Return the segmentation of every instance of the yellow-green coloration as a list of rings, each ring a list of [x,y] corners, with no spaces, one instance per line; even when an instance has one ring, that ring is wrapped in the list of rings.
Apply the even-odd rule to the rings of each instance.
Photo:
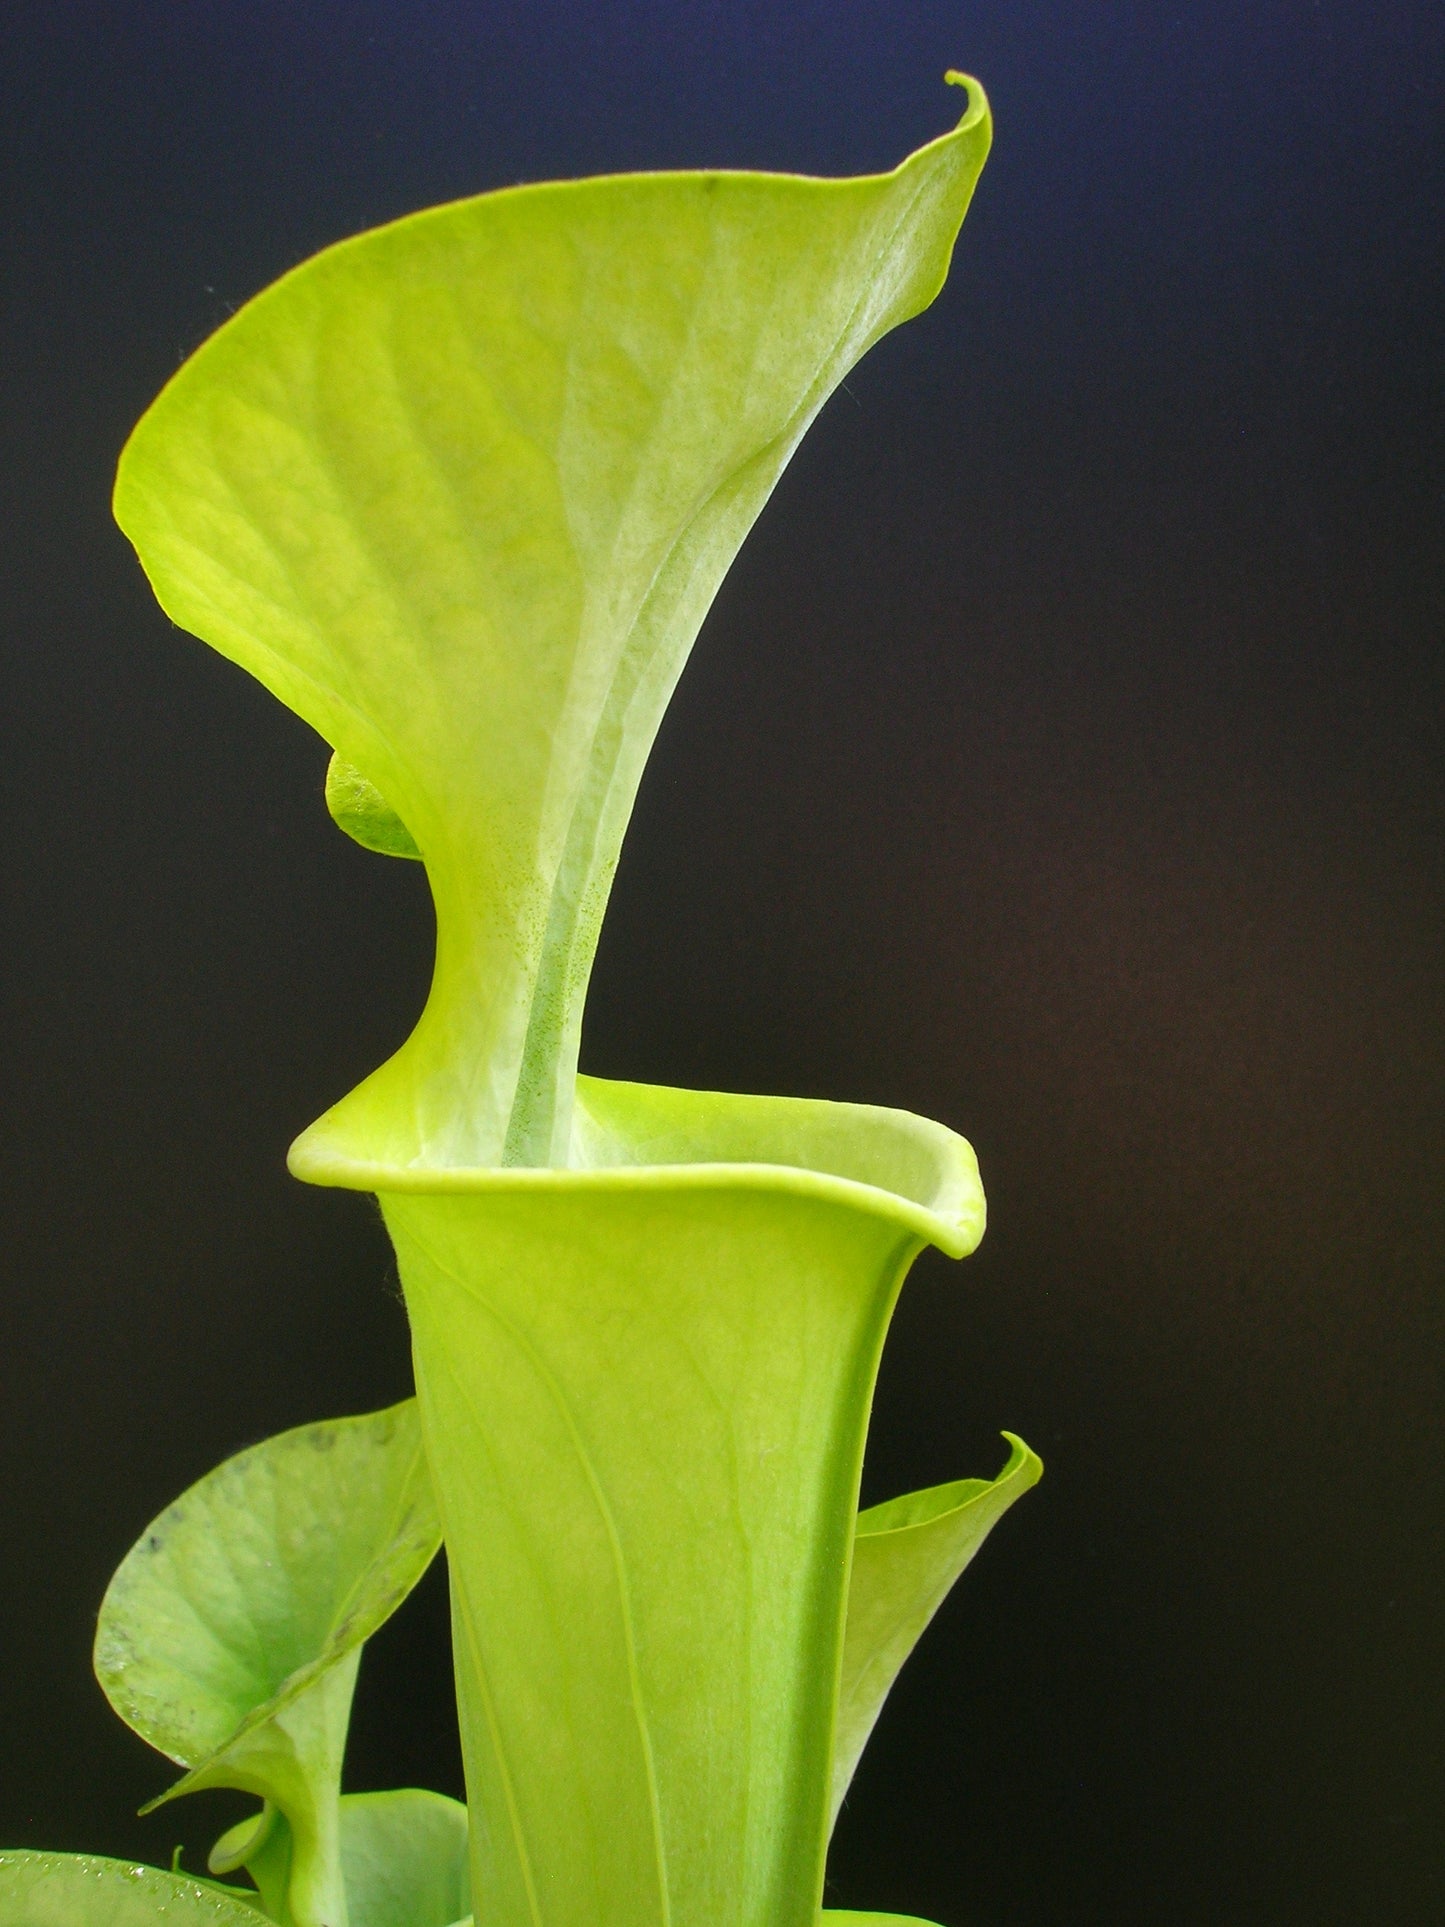
[[[832,1816],[836,1815],[892,1683],[923,1631],[998,1519],[1042,1475],[1042,1463],[1019,1438],[1005,1434],[1012,1451],[1003,1470],[993,1482],[968,1479],[906,1495],[864,1511],[857,1517],[832,1765]]]
[[[310,1169],[332,1154],[401,1166],[566,1165],[583,996],[622,835],[659,719],[718,584],[808,424],[865,349],[936,295],[990,141],[987,105],[973,86],[963,123],[885,176],[833,181],[742,173],[625,176],[512,189],[424,212],[326,250],[250,302],[182,367],[136,429],[121,459],[114,505],[168,614],[259,677],[377,789],[423,853],[437,909],[437,969],[425,1013],[405,1047],[307,1135]]]
[[[816,1927],[831,1818],[898,1665],[993,1522],[1039,1474],[1021,1445],[992,1486],[970,1481],[856,1519],[862,1453],[879,1354],[902,1277],[925,1243],[962,1257],[983,1233],[983,1200],[972,1152],[953,1132],[896,1110],[608,1084],[576,1074],[585,986],[621,841],[657,724],[718,584],[805,429],[860,355],[937,294],[990,141],[988,109],[977,84],[949,75],[970,92],[963,121],[886,175],[834,181],[735,172],[618,177],[510,190],[428,211],[325,251],[251,302],[183,367],[135,431],[121,461],[115,508],[169,614],[261,679],[333,746],[326,802],[342,828],[368,847],[423,859],[437,910],[436,970],[425,1011],[402,1049],[295,1142],[290,1167],[308,1181],[377,1192],[396,1247],[412,1325],[421,1435],[448,1554],[470,1825],[470,1896],[483,1927]],[[435,1927],[460,1898],[457,1816],[430,1814],[451,1843],[440,1888],[405,1858],[401,1808],[348,1809],[337,1780],[357,1644],[314,1547],[302,1593],[332,1602],[290,1640],[282,1670],[135,1690],[158,1662],[138,1632],[117,1669],[102,1624],[102,1675],[122,1715],[193,1770],[181,1786],[248,1785],[276,1810],[217,1846],[217,1869],[246,1864],[282,1927]],[[393,1559],[376,1504],[359,1495],[352,1587]],[[133,1553],[106,1608],[117,1626],[181,1524],[151,1560]],[[190,1574],[172,1562],[164,1577],[184,1602]]]
[[[326,775],[325,794],[328,811],[337,825],[362,846],[378,853],[419,860],[421,854],[405,825],[363,773],[333,753]]]
[[[206,1475],[148,1528],[119,1568],[102,1604],[95,1646],[96,1674],[115,1711],[143,1738],[190,1771],[163,1798],[214,1787],[238,1788],[273,1804],[287,1822],[285,1899],[293,1927],[348,1927],[337,1804],[350,1705],[362,1644],[405,1598],[439,1549],[440,1531],[414,1404],[409,1401],[381,1413],[299,1428],[242,1453]],[[263,1832],[243,1857],[213,1862],[213,1873],[249,1862],[269,1841]]]
[[[416,1789],[401,1790],[344,1796],[340,1804],[342,1859],[353,1927],[454,1927],[470,1915],[467,1808],[443,1795]]]
[[[131,1863],[81,1855],[5,1852],[0,1853],[0,1921],[7,1927],[160,1927],[258,1927],[257,1913],[241,1901],[221,1895],[205,1883]]]
[[[983,1230],[973,1154],[959,1137],[907,1114],[839,1105],[660,1090],[581,1079],[576,1112],[593,1161],[585,1171],[495,1170],[381,1192],[412,1319],[418,1392],[452,1571],[457,1671],[470,1805],[489,1819],[474,1835],[473,1889],[481,1919],[509,1923],[794,1927],[811,1922],[821,1895],[847,1574],[868,1408],[883,1334],[905,1271],[925,1241],[962,1254]]]

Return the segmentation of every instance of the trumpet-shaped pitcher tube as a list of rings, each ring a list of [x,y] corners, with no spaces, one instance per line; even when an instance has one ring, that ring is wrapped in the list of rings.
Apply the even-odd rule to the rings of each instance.
[[[306,1174],[375,1185],[396,1247],[413,1331],[416,1378],[450,1560],[478,1918],[507,1927],[811,1927],[821,1894],[838,1671],[863,1442],[880,1347],[902,1277],[924,1241],[961,1255],[981,1235],[983,1203],[971,1150],[951,1133],[906,1114],[862,1107],[669,1091],[582,1079],[575,1109],[577,1169],[383,1173],[333,1168]]]

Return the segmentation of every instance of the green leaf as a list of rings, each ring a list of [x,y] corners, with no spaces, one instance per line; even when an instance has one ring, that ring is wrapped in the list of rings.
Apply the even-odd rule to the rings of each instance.
[[[91,1856],[0,1851],[0,1920],[4,1927],[155,1927],[162,1921],[169,1927],[259,1927],[257,1910],[187,1877],[125,1862]]]
[[[899,1915],[890,1913],[860,1912],[828,1909],[820,1911],[818,1918],[821,1927],[935,1927],[934,1923],[924,1921],[917,1917]]]
[[[357,1182],[354,1165],[566,1164],[582,1007],[602,913],[640,776],[662,713],[720,581],[802,435],[834,388],[874,342],[934,299],[990,143],[988,108],[978,85],[951,74],[971,95],[962,123],[883,176],[833,180],[739,172],[636,175],[518,187],[435,208],[329,248],[250,301],[183,366],[134,431],[120,462],[114,507],[169,615],[254,674],[317,730],[405,825],[427,866],[437,914],[437,966],[426,1011],[403,1049],[301,1140],[292,1168],[322,1182]]]
[[[917,1917],[871,1912],[864,1913],[842,1910],[821,1910],[819,1916],[820,1927],[935,1927],[934,1923],[923,1921]]]
[[[295,1845],[289,1903],[298,1927],[341,1927],[336,1797],[360,1645],[387,1619],[417,1582],[438,1549],[440,1531],[413,1400],[385,1411],[298,1428],[241,1453],[205,1476],[150,1526],[118,1569],[102,1605],[95,1649],[95,1672],[114,1710],[142,1737],[191,1771],[161,1799],[208,1787],[240,1787],[276,1804],[290,1823]]]
[[[906,1495],[865,1510],[858,1515],[848,1602],[832,1775],[832,1812],[835,1817],[891,1686],[914,1645],[999,1518],[1042,1476],[1042,1463],[1019,1438],[1005,1432],[1011,1450],[1006,1466],[994,1481],[962,1480]]]
[[[341,1847],[351,1927],[452,1927],[470,1913],[467,1810],[463,1804],[436,1793],[415,1788],[344,1796],[341,1802]]]

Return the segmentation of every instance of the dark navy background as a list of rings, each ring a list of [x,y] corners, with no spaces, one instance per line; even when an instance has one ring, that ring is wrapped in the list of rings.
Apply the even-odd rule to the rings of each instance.
[[[402,1039],[425,994],[430,920],[418,871],[355,850],[324,817],[322,745],[247,678],[165,623],[107,512],[124,434],[178,361],[244,298],[323,243],[429,202],[531,177],[689,163],[847,172],[888,166],[958,114],[940,72],[963,64],[990,88],[998,137],[944,297],[850,376],[783,481],[711,615],[646,777],[597,967],[584,1062],[604,1074],[901,1103],[964,1129],[981,1152],[993,1227],[966,1267],[926,1258],[904,1300],[880,1390],[866,1496],[998,1467],[1005,1424],[1044,1454],[1047,1479],[1003,1524],[907,1671],[868,1755],[834,1845],[831,1903],[910,1910],[956,1927],[1429,1927],[1445,1920],[1444,847],[1445,18],[1432,0],[1212,0],[1208,6],[851,0],[848,6],[373,0],[46,0],[0,24],[0,644],[3,660],[5,1221],[0,1299],[0,1842],[195,1858],[237,1805],[218,1795],[137,1821],[168,1769],[111,1717],[87,1671],[94,1612],[110,1570],[152,1513],[222,1455],[281,1426],[402,1396],[409,1373],[392,1261],[369,1203],[289,1181],[285,1144]],[[459,1784],[438,1576],[364,1662],[350,1784]]]

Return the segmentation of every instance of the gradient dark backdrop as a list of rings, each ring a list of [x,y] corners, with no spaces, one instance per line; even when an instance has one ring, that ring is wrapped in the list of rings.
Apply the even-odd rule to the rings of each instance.
[[[279,1427],[400,1397],[409,1386],[404,1325],[386,1242],[367,1202],[290,1182],[286,1142],[402,1039],[424,995],[430,931],[420,874],[348,845],[320,807],[324,748],[268,695],[161,618],[107,508],[123,435],[176,363],[240,301],[321,244],[426,203],[530,177],[689,163],[848,171],[885,167],[957,115],[940,71],[962,63],[990,87],[998,138],[943,298],[869,357],[814,430],[725,586],[659,741],[625,853],[590,1004],[584,1063],[608,1075],[900,1103],[972,1136],[993,1204],[990,1237],[966,1267],[925,1259],[905,1297],[880,1389],[866,1496],[998,1466],[1004,1424],[1042,1451],[1047,1480],[1002,1526],[897,1689],[839,1827],[832,1903],[906,1908],[958,1927],[1432,1927],[1445,1919],[1442,1406],[1442,660],[1445,25],[1431,0],[1226,0],[1203,7],[915,0],[722,4],[31,0],[0,25],[4,248],[0,574],[7,899],[0,1509],[0,1840],[164,1858],[178,1838],[201,1848],[232,1810],[220,1796],[135,1820],[168,1770],[111,1717],[87,1670],[93,1615],[111,1568],[152,1513],[222,1455]],[[458,1784],[442,1593],[435,1577],[364,1664],[350,1784]]]

